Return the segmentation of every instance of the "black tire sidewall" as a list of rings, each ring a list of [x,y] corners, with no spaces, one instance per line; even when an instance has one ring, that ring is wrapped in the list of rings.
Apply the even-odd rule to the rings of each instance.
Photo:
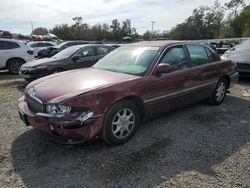
[[[113,105],[111,107],[107,112],[105,116],[105,117],[102,129],[102,136],[103,138],[108,144],[115,145],[123,144],[124,143],[131,139],[131,138],[134,134],[137,128],[140,121],[140,117],[138,109],[136,105],[132,102],[128,100],[124,100],[117,102]],[[113,135],[112,130],[112,122],[114,117],[120,110],[124,109],[125,108],[132,110],[134,114],[135,118],[135,122],[134,127],[130,134],[126,137],[122,139],[119,139]]]
[[[19,74],[19,72],[16,73],[14,72],[10,69],[10,65],[13,63],[19,63],[21,68],[21,65],[25,63],[23,60],[19,59],[12,59],[8,61],[7,66],[8,70],[13,74]]]

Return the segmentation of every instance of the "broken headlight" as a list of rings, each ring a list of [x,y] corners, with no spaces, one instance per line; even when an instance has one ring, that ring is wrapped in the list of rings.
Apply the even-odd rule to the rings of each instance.
[[[71,107],[69,106],[67,106],[59,104],[60,105],[54,104],[48,104],[46,107],[46,112],[52,114],[67,114],[71,112]]]

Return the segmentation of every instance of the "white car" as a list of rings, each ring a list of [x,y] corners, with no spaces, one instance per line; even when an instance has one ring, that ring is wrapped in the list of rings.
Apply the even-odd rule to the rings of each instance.
[[[46,41],[35,41],[33,42],[29,42],[27,45],[31,48],[33,49],[35,57],[39,56],[38,55],[38,53],[39,51],[48,47],[52,47],[56,45],[56,42]]]
[[[3,69],[9,69],[10,72],[14,74],[18,74],[20,69],[21,65],[27,62],[34,60],[34,54],[33,50],[29,47],[23,42],[18,40],[10,39],[6,39],[0,38],[0,68]]]

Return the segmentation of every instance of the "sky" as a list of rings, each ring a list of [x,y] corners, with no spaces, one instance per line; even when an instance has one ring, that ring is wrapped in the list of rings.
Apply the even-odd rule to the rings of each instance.
[[[113,19],[117,19],[120,21],[128,19],[131,19],[132,26],[136,28],[137,32],[141,34],[148,30],[151,30],[151,21],[155,21],[154,30],[159,31],[169,30],[177,24],[182,23],[186,18],[192,14],[192,10],[202,5],[213,5],[215,0],[86,0],[42,0],[38,1],[30,0],[1,0],[0,7],[0,30],[7,30],[13,33],[30,34],[31,32],[31,22],[33,22],[33,27],[45,27],[49,29],[56,25],[65,23],[70,25],[74,23],[72,18],[78,16],[82,17],[84,22],[90,25],[101,23],[111,24]],[[222,5],[230,0],[219,0]],[[249,4],[250,0],[244,1]]]

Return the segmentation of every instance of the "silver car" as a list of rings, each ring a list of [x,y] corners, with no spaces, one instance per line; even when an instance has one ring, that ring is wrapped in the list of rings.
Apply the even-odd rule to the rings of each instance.
[[[224,59],[229,59],[237,63],[237,70],[240,74],[242,76],[250,76],[250,40],[246,40],[227,51],[225,53],[221,58]]]

